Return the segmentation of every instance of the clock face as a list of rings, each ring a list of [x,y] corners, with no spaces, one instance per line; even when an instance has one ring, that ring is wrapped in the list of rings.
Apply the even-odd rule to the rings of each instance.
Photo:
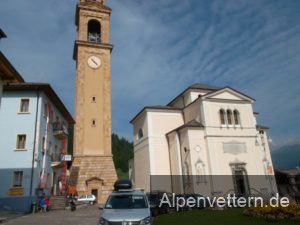
[[[101,62],[100,58],[99,58],[95,56],[90,56],[88,59],[88,64],[91,68],[96,69],[100,67],[101,66]]]
[[[201,147],[198,145],[195,146],[195,151],[198,152],[201,150]]]

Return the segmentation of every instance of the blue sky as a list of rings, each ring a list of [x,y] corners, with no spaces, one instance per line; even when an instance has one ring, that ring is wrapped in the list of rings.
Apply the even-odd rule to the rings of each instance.
[[[258,123],[271,127],[270,134],[275,148],[282,145],[300,142],[300,0],[265,1],[259,0],[183,0],[161,0],[151,1],[129,0],[107,0],[107,5],[113,9],[110,27],[110,38],[114,48],[111,61],[112,111],[112,131],[132,140],[132,126],[128,123],[144,105],[164,105],[188,86],[197,82],[223,87],[228,85],[256,99],[254,110],[260,112]],[[73,45],[76,38],[76,28],[74,22],[76,0],[53,1],[23,0],[1,0],[0,17],[0,26],[9,38],[1,40],[0,49],[28,82],[49,82],[71,112],[73,112],[75,72],[75,63],[72,59]]]

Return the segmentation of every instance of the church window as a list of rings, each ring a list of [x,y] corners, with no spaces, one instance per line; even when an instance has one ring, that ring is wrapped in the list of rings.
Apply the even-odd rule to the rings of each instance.
[[[218,112],[220,113],[220,117],[221,125],[225,125],[225,113],[223,109],[222,109]]]
[[[144,135],[143,134],[143,130],[141,129],[139,129],[138,134],[138,139],[141,139]]]
[[[197,183],[201,183],[206,182],[204,168],[204,164],[201,162],[197,162],[196,167]]]
[[[96,101],[96,97],[94,95],[92,98],[92,102],[95,103]]]
[[[240,123],[239,112],[236,110],[235,109],[233,114],[234,116],[234,123],[235,125],[239,125]]]
[[[92,126],[96,126],[96,122],[93,118],[92,122]]]
[[[88,42],[99,43],[101,40],[101,35],[100,37],[101,31],[101,27],[100,22],[94,19],[93,19],[88,22]]]
[[[231,110],[227,110],[227,121],[228,125],[232,125],[232,111]]]
[[[184,164],[184,183],[190,183],[189,168],[188,164],[186,161]]]

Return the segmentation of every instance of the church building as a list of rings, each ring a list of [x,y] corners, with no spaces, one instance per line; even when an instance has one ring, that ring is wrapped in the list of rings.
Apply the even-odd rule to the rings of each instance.
[[[256,119],[259,113],[253,112],[252,106],[254,99],[242,93],[227,86],[222,88],[197,83],[189,87],[165,106],[146,106],[131,120],[134,134],[134,159],[129,161],[130,175],[136,187],[144,188],[148,191],[153,190],[162,190],[177,193],[197,193],[206,196],[223,196],[229,193],[260,195],[267,197],[277,192],[274,175],[267,134],[268,127],[257,124]]]

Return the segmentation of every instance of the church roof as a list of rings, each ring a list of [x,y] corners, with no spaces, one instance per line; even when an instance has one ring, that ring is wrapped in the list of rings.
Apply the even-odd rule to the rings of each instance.
[[[130,121],[131,124],[144,110],[149,109],[154,109],[169,110],[174,110],[176,111],[181,110],[179,111],[183,110],[180,108],[168,106],[157,105],[155,106],[146,106]]]
[[[178,131],[184,128],[189,128],[193,127],[202,128],[205,126],[203,124],[194,119],[181,126],[167,133],[166,136],[175,131]]]
[[[217,89],[213,91],[202,96],[201,95],[202,99],[204,97],[209,96],[215,93],[223,90],[228,89],[241,95],[253,101],[255,101],[255,99],[247,95],[232,88],[228,86],[225,86],[225,87]]]
[[[270,129],[269,127],[262,125],[256,125],[256,129],[260,130],[263,129],[263,130]]]
[[[204,90],[215,91],[221,89],[221,88],[214,86],[204,84],[200,83],[196,83],[192,85],[187,88],[171,101],[166,105],[168,106],[181,96],[188,90],[192,89],[197,90]]]

